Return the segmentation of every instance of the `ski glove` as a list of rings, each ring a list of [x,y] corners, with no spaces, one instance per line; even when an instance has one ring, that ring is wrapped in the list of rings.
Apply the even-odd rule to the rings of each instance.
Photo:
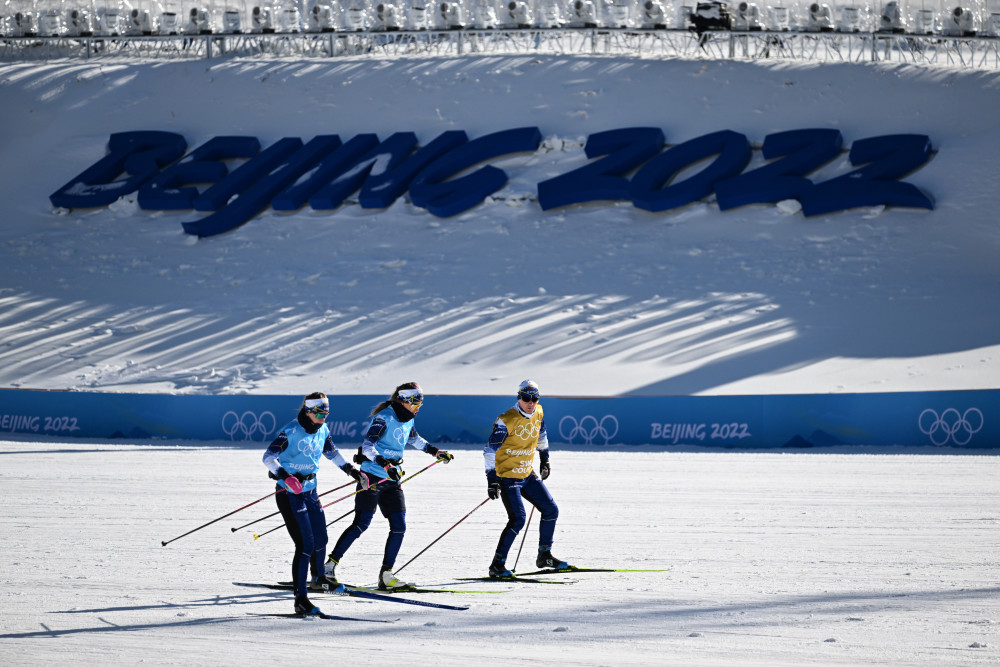
[[[551,472],[550,464],[546,461],[547,462],[541,463],[540,470],[540,476],[542,480],[546,480],[549,476]]]
[[[429,454],[436,457],[437,462],[442,462],[448,464],[455,456],[444,450],[440,450],[432,445],[428,444],[424,447],[424,451]]]
[[[501,487],[499,479],[495,472],[491,470],[487,475],[488,487],[488,495],[489,499],[498,499],[500,495]]]
[[[402,470],[398,468],[382,456],[377,456],[374,461],[378,465],[384,468],[387,474],[389,479],[395,482],[399,481],[402,475]]]
[[[302,492],[302,485],[300,480],[296,477],[289,474],[284,468],[279,468],[278,472],[273,474],[275,478],[284,482],[287,490],[288,490],[294,494],[298,494]]]
[[[284,480],[287,490],[297,495],[303,492],[303,488],[302,484],[299,479],[293,476],[289,476]]]
[[[360,484],[363,491],[369,487],[369,481],[367,476],[359,470],[346,463],[342,470]]]

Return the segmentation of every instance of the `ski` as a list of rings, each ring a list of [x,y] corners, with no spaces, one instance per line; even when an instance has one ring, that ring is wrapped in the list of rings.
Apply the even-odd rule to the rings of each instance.
[[[579,568],[574,566],[561,569],[550,568],[527,572],[519,572],[514,575],[518,577],[529,575],[542,575],[572,573],[603,572],[629,572],[633,573],[640,572],[660,572],[669,571],[666,569],[629,569],[607,568]]]
[[[510,591],[486,590],[470,590],[446,589],[419,587],[409,586],[386,591],[374,588],[355,586],[352,588],[383,594],[408,593],[413,593],[417,594],[424,593],[472,594],[502,594]]]
[[[509,591],[485,590],[467,590],[436,588],[409,586],[398,588],[391,590],[383,590],[370,586],[352,586],[352,588],[369,591],[375,593],[383,594],[404,593],[439,593],[462,594],[501,594]],[[292,589],[291,582],[279,581],[278,585]],[[331,592],[336,593],[339,591],[332,591]],[[327,592],[325,591],[315,591],[318,592]]]
[[[414,600],[406,598],[396,597],[381,592],[377,593],[365,589],[361,589],[351,586],[347,586],[347,594],[351,596],[376,600],[381,600],[442,609],[453,610],[468,610],[469,606],[463,606],[451,605],[423,600]]]
[[[306,615],[293,613],[250,613],[249,616],[266,617],[296,618],[301,619],[319,618],[325,620],[334,620],[356,622],[393,623],[393,621],[374,619],[369,619],[340,616],[323,613]]]
[[[346,595],[354,597],[376,600],[380,600],[413,605],[452,610],[469,610],[468,606],[459,606],[420,600],[413,600],[369,591],[348,586],[344,593],[331,593],[335,595]],[[273,590],[293,590],[290,585],[247,582],[233,582],[234,585],[240,586],[265,588]],[[321,591],[310,591],[310,594],[325,595],[329,593]]]
[[[273,591],[290,591],[295,589],[291,581],[280,581],[275,584],[263,584],[255,582],[245,581],[234,581],[233,586],[249,586],[253,588],[269,588]],[[342,584],[337,589],[330,591],[317,591],[309,588],[307,593],[321,595],[347,595],[347,587]]]
[[[291,590],[291,585],[261,583],[253,582],[232,582],[233,585],[245,587],[267,588],[274,590]]]
[[[577,582],[574,580],[553,580],[529,578],[525,578],[519,575],[515,575],[511,577],[468,577],[458,578],[459,581],[483,581],[498,582],[515,583],[538,584],[571,584]]]

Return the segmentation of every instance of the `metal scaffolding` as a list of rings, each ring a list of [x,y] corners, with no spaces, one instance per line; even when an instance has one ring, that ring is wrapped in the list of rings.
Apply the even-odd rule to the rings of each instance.
[[[866,33],[710,30],[699,32],[676,29],[557,28],[553,29],[521,29],[319,32],[249,34],[139,35],[72,37],[0,37],[0,60],[15,61],[66,58],[106,58],[195,59],[231,57],[364,57],[383,58],[482,55],[556,54],[561,55],[621,55],[639,58],[668,58],[752,60],[776,59],[800,61],[905,63],[967,69],[1000,69],[1000,38],[981,36],[960,37],[887,33]]]

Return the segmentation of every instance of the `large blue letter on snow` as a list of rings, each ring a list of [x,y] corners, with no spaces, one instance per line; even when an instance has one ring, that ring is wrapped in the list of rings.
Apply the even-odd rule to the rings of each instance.
[[[132,193],[158,174],[161,167],[181,157],[188,146],[185,140],[180,134],[158,131],[136,131],[111,134],[109,141],[109,153],[50,196],[50,200],[54,206],[69,208],[84,208],[110,205],[124,195]],[[116,180],[123,172],[129,174],[128,179]]]
[[[482,202],[485,198],[503,187],[507,181],[507,174],[495,166],[485,166],[467,175],[451,180],[447,179],[483,161],[509,153],[537,150],[541,142],[541,133],[537,127],[525,127],[493,133],[471,141],[445,154],[423,169],[414,180],[410,188],[411,201],[439,217],[449,217],[469,209]]]

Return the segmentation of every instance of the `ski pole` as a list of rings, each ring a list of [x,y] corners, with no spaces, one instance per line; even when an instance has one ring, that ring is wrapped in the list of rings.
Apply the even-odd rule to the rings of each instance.
[[[516,570],[517,563],[526,538],[533,514],[535,509],[534,505],[533,505],[527,521],[524,527],[523,531],[522,540],[518,550],[513,569]]]
[[[362,489],[359,489],[347,495],[330,502],[323,506],[324,509],[332,505],[340,502],[370,489],[376,485],[370,485]],[[386,478],[383,479],[376,483],[377,484],[383,482]]]
[[[328,527],[339,521],[344,518],[345,518],[356,511],[354,508],[346,513],[326,524],[327,526]]]
[[[284,523],[260,534],[254,534],[253,536],[255,540],[279,529],[285,526]],[[353,509],[328,523],[327,526],[329,526],[346,517],[355,512],[355,510]]]
[[[337,518],[326,524],[328,527],[352,514],[357,510],[352,509],[351,510]],[[284,527],[285,523],[278,526],[269,530],[264,533],[254,535],[255,540],[269,533]]]
[[[483,502],[478,505],[461,519],[453,525],[437,538],[402,566],[395,570],[393,574],[397,574],[399,572],[418,557],[426,551],[449,532],[456,527],[478,509],[487,503],[490,499],[488,496]]]
[[[373,485],[370,485],[366,488],[357,490],[341,498],[330,502],[323,506],[325,508],[342,501],[364,491],[366,491],[390,478],[382,478]],[[425,471],[437,463],[437,460],[435,462],[427,466],[413,475],[402,481],[399,483],[402,484]]]
[[[279,489],[244,506],[238,509],[228,513],[183,534],[170,540],[165,541],[161,541],[161,545],[165,546],[170,543],[215,523],[249,507],[259,502],[275,495],[284,489]]]
[[[336,500],[330,502],[322,507],[325,508],[351,497],[368,490],[371,486],[366,488],[357,490]],[[256,540],[287,525],[283,522],[282,524],[263,533],[259,534],[254,534],[254,539]],[[379,480],[380,483],[386,479]]]
[[[366,488],[357,490],[345,496],[330,502],[323,506],[325,508],[342,501],[364,491],[366,491],[390,478],[382,478],[373,485],[370,485]],[[437,464],[437,460],[435,462],[427,466],[413,475],[399,483],[402,484]]]
[[[352,509],[346,513],[328,523],[327,524],[327,528],[342,519],[355,512],[356,510]],[[416,476],[425,471],[437,463],[436,461],[413,475],[406,478],[401,484],[406,482]]]
[[[330,502],[323,506],[325,508],[351,497],[357,495],[357,494],[372,488],[374,486],[383,482],[389,478],[381,478],[375,485],[371,485],[364,489],[359,489],[354,492],[336,500]],[[419,471],[408,477],[399,484],[401,484],[413,478],[437,464],[440,461],[435,461],[429,465]],[[284,523],[263,533],[259,534],[254,534],[254,539],[256,540],[284,526]],[[341,518],[345,518],[342,516],[326,525],[330,525]],[[347,516],[346,514],[343,516]]]
[[[280,513],[276,511],[270,514],[250,522],[242,526],[230,529],[234,532],[250,526],[265,519],[270,518]],[[355,482],[347,482],[347,483],[318,495],[320,497],[344,488]]]
[[[441,462],[436,460],[427,466],[412,475],[407,476],[399,483],[401,484],[405,483],[434,466]]]

